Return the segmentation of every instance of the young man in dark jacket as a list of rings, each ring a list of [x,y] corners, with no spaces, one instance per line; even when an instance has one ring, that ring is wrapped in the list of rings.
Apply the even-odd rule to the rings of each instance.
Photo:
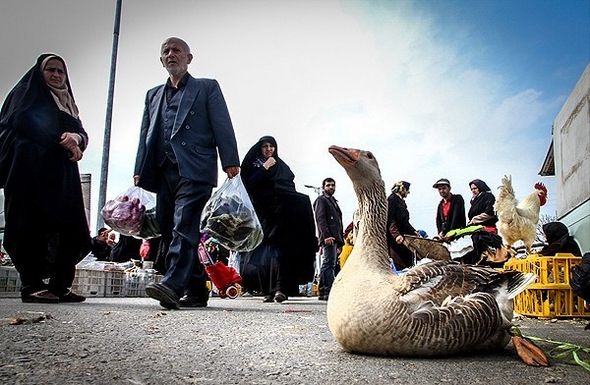
[[[465,227],[466,225],[465,207],[464,200],[460,194],[451,194],[451,186],[449,180],[445,178],[443,178],[434,183],[433,188],[437,189],[442,199],[439,204],[437,209],[436,222],[438,234],[439,237],[444,237],[445,234],[451,230]]]
[[[335,181],[331,178],[326,178],[322,183],[323,194],[318,197],[314,203],[315,218],[318,230],[318,236],[323,255],[319,283],[319,300],[327,300],[335,277],[336,260],[339,249],[344,245],[343,234],[342,214],[337,202],[333,195],[335,192]]]

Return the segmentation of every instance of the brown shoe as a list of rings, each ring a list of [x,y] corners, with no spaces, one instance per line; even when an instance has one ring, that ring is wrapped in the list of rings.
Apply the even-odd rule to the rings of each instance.
[[[60,298],[47,290],[42,290],[29,294],[25,295],[21,295],[22,302],[27,303],[59,303]]]

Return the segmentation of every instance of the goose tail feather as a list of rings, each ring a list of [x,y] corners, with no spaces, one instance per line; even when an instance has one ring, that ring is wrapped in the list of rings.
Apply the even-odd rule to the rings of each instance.
[[[519,294],[524,291],[527,287],[535,281],[537,277],[534,273],[523,273],[514,271],[515,274],[513,276],[509,281],[507,287],[507,296],[509,299],[513,299]]]

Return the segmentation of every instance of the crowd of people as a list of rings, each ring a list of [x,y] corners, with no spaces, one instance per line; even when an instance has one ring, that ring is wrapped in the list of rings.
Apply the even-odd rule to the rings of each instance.
[[[135,258],[144,249],[164,277],[160,282],[147,285],[146,294],[165,308],[206,307],[209,299],[206,273],[197,256],[201,214],[218,180],[217,159],[229,179],[240,175],[262,227],[265,238],[254,250],[240,253],[240,269],[245,289],[262,295],[264,302],[282,302],[299,293],[299,285],[314,279],[316,254],[319,249],[323,259],[319,268],[319,300],[327,300],[335,277],[345,257],[338,257],[344,247],[350,252],[358,223],[355,219],[344,231],[341,210],[335,197],[336,181],[330,177],[323,180],[321,194],[312,205],[308,196],[296,191],[292,169],[279,157],[277,141],[271,136],[264,136],[252,146],[240,164],[234,130],[220,86],[216,80],[193,77],[187,70],[193,58],[189,45],[180,38],[170,37],[161,44],[159,60],[169,76],[165,83],[147,91],[132,183],[157,195],[156,216],[161,236],[142,246],[142,240],[120,233],[117,242],[111,229],[103,228],[91,239],[84,209],[78,166],[89,140],[81,122],[64,59],[54,54],[42,54],[6,97],[0,115],[0,186],[5,192],[5,225],[4,245],[21,277],[23,302],[82,302],[86,298],[71,291],[76,265],[90,250],[98,260],[120,262]],[[473,234],[474,254],[464,257],[464,262],[475,263],[483,247],[498,241],[493,195],[486,183],[477,178],[469,183],[472,194],[467,217],[462,196],[451,192],[450,180],[442,178],[433,184],[442,198],[436,210],[437,238],[443,238],[450,231],[472,225],[481,225],[484,230]],[[387,244],[394,269],[400,270],[414,265],[413,253],[404,245],[404,237],[425,235],[411,225],[406,200],[410,191],[410,182],[400,181],[394,184],[388,197]],[[554,226],[545,230],[553,252],[561,247],[574,248],[565,228]]]

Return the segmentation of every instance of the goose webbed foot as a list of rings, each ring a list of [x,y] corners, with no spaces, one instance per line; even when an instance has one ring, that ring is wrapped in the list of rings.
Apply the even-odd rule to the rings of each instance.
[[[530,366],[550,366],[546,355],[543,350],[534,343],[528,339],[524,337],[517,335],[512,335],[512,342],[515,348],[518,355],[524,363]]]

